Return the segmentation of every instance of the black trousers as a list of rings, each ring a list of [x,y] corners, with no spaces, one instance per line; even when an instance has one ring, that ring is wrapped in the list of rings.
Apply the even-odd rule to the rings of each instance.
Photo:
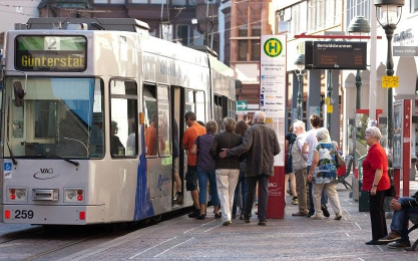
[[[262,174],[254,177],[247,177],[248,192],[247,195],[244,215],[247,220],[251,217],[255,194],[256,190],[256,185],[258,181],[259,186],[258,203],[258,217],[259,221],[265,221],[267,217],[268,192],[268,184],[270,176]]]
[[[376,195],[372,196],[369,191],[369,197],[370,213],[372,233],[372,240],[376,241],[384,237],[388,234],[386,221],[384,207],[384,191],[378,191],[377,190]]]

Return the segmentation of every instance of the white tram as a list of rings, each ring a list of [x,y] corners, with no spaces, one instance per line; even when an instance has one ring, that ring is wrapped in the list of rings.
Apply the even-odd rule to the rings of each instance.
[[[173,163],[179,163],[181,176],[185,174],[187,158],[181,150],[178,157],[173,157],[174,150],[181,141],[185,127],[183,115],[188,111],[195,111],[198,120],[206,121],[235,115],[235,83],[232,70],[209,54],[150,36],[147,24],[134,19],[81,19],[39,18],[29,20],[20,30],[7,31],[2,61],[1,118],[1,173],[0,222],[9,223],[85,225],[90,224],[137,221],[192,205],[192,201],[183,184],[184,203],[180,206],[173,204]],[[155,129],[145,134],[151,126]]]

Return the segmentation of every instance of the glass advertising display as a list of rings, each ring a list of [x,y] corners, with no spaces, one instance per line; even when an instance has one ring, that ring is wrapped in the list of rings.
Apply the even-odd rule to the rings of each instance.
[[[367,113],[356,113],[355,118],[356,128],[355,139],[356,137],[355,144],[355,154],[354,152],[355,163],[357,163],[357,160],[361,157],[368,154],[367,153],[368,150],[367,145],[365,139],[365,132],[368,126],[369,120],[369,114]]]
[[[393,140],[392,138],[393,144],[393,168],[402,168],[402,149],[403,139],[402,135],[403,131],[402,127],[403,125],[403,105],[402,101],[398,101],[394,102],[394,121]]]

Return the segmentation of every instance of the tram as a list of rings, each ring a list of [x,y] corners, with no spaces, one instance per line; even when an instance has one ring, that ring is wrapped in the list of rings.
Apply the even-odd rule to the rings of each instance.
[[[173,165],[177,164],[181,178],[186,171],[187,155],[182,150],[178,157],[173,157],[176,144],[180,144],[185,129],[184,114],[188,111],[195,111],[198,120],[205,122],[211,119],[221,120],[225,116],[235,116],[235,84],[233,71],[210,54],[151,36],[148,25],[136,19],[32,18],[25,24],[17,25],[17,29],[6,32],[3,57],[1,61],[2,70],[1,109],[1,173],[0,221],[4,223],[19,223],[49,225],[80,225],[137,221],[155,217],[174,210],[192,206],[192,199],[182,183],[184,200],[182,205],[173,204]],[[149,128],[153,128],[152,134],[146,134]]]

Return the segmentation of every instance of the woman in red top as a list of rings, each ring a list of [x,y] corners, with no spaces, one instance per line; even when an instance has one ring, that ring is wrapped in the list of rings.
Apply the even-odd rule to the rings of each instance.
[[[378,240],[386,235],[387,235],[387,227],[384,208],[383,209],[385,189],[386,190],[390,188],[390,182],[388,174],[388,160],[385,151],[380,144],[381,133],[377,127],[366,128],[365,137],[366,142],[369,147],[368,153],[363,163],[363,182],[362,191],[369,191],[369,197],[370,213],[372,232],[372,240],[365,243],[368,245],[377,245],[379,244]]]

